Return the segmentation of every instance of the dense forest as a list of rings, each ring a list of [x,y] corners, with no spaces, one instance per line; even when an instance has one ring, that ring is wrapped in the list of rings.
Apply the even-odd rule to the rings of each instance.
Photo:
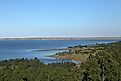
[[[89,54],[89,56],[85,62],[83,63],[78,64],[67,62],[59,63],[45,64],[36,58],[35,59],[31,59],[29,60],[25,58],[19,59],[13,59],[0,61],[0,81],[121,81],[121,42],[114,42],[116,43],[104,44],[98,44],[94,45],[82,46],[80,45],[75,47],[83,48],[81,47],[92,47],[96,49],[89,49],[93,51],[84,54]],[[77,54],[81,53],[81,50],[79,50],[71,51],[71,50],[67,52],[70,53],[75,52],[75,54]],[[99,51],[100,50],[102,51]]]

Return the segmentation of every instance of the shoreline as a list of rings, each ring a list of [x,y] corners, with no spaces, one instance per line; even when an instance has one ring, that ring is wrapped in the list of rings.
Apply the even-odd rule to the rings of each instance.
[[[63,56],[59,55],[50,55],[47,57],[50,57],[58,59],[63,59],[61,60],[65,59],[69,59],[73,60],[78,61],[81,63],[85,63],[86,62],[88,57],[90,56],[88,55],[79,55],[81,56],[77,55],[67,55]],[[82,59],[82,57],[83,57],[83,58]]]
[[[121,37],[30,37],[26,38],[20,37],[14,37],[16,38],[12,37],[10,38],[4,37],[2,38],[0,38],[0,40],[121,40]]]
[[[36,51],[50,51],[63,50],[83,50],[80,48],[71,48],[68,47],[64,48],[59,48],[47,49],[38,49],[32,50],[33,52]]]

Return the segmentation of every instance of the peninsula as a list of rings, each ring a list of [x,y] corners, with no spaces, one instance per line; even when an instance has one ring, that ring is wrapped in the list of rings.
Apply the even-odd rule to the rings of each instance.
[[[111,49],[117,48],[116,49],[118,48],[121,47],[121,46],[120,46],[121,42],[116,42],[114,43],[104,44],[100,44],[86,45],[82,45],[74,46],[66,48],[65,49],[69,51],[65,51],[57,53],[53,55],[48,56],[51,57],[62,59],[70,59],[78,61],[80,61],[80,63],[84,63],[88,61],[87,60],[91,54],[92,55],[94,56],[99,53],[106,52],[107,50],[111,52]]]

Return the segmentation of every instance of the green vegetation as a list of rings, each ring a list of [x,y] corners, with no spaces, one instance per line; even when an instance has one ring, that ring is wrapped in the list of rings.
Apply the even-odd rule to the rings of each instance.
[[[0,61],[0,81],[121,81],[121,42],[114,42],[116,43],[106,44],[101,44],[82,46],[76,46],[74,47],[83,48],[83,50],[71,50],[67,52],[63,52],[55,55],[67,55],[65,54],[76,55],[88,55],[88,57],[85,62],[83,62],[80,64],[71,63],[67,62],[63,63],[57,63],[47,64],[47,65],[42,62],[40,62],[37,58],[29,60],[27,59],[20,59],[8,60]],[[73,48],[72,46],[71,48]],[[80,56],[79,58],[81,58]]]
[[[0,81],[77,81],[81,79],[83,77],[79,77],[81,76],[81,72],[79,68],[78,69],[74,63],[54,63],[46,65],[38,60],[37,58],[34,59],[33,60],[23,59],[8,60],[2,61],[0,63]]]
[[[98,45],[104,47],[105,51],[102,51],[95,54],[97,55],[90,55],[86,63],[84,64],[82,64],[84,68],[84,74],[83,72],[84,76],[83,81],[121,81],[121,42],[117,42],[119,43],[115,43],[104,45]]]

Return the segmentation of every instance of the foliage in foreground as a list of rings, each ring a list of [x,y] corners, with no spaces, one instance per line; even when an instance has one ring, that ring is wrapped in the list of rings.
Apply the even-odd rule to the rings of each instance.
[[[90,55],[87,62],[84,64],[82,64],[84,70],[83,75],[84,73],[84,76],[82,80],[83,81],[121,81],[121,42],[116,42],[116,43],[101,45],[98,46],[103,46],[105,50],[106,51],[99,52],[95,55]]]
[[[81,76],[81,72],[79,68],[76,68],[76,65],[73,63],[55,63],[46,65],[38,60],[38,59],[31,60],[23,59],[17,59],[13,60],[5,61],[0,62],[0,81],[77,81],[81,79],[83,77],[79,77]]]

